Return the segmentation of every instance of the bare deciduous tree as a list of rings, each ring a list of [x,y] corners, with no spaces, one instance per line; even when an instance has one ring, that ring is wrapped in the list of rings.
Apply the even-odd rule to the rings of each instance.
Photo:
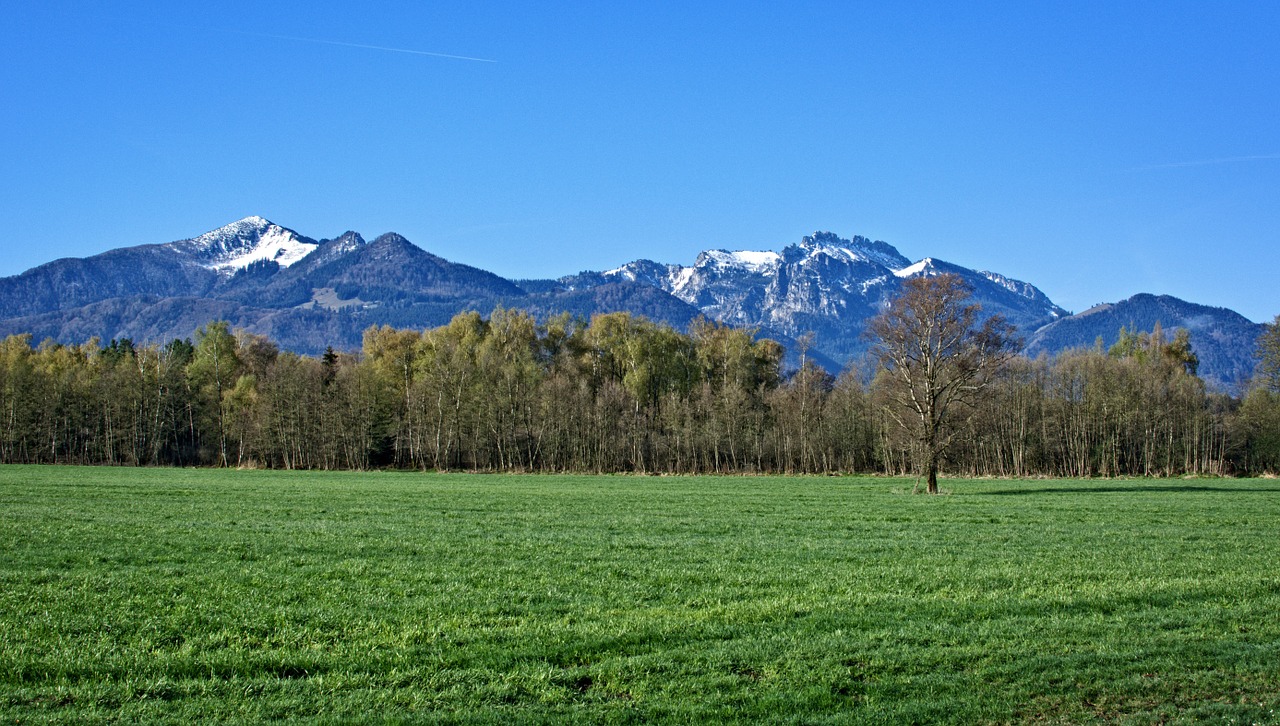
[[[889,415],[915,440],[918,470],[927,476],[928,493],[938,494],[937,478],[940,461],[956,434],[963,429],[978,394],[992,381],[992,374],[1010,360],[1020,347],[1012,326],[1000,316],[992,316],[979,324],[981,305],[969,302],[971,290],[959,275],[944,274],[907,279],[901,294],[889,308],[871,321],[867,331],[875,341],[874,351],[889,374],[880,379],[885,382]]]

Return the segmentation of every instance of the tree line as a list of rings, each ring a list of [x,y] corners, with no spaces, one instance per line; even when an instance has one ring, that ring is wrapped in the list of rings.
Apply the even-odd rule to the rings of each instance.
[[[589,321],[564,315],[540,322],[527,312],[499,308],[487,317],[466,311],[442,327],[421,331],[376,327],[364,332],[362,351],[310,357],[282,351],[269,339],[214,322],[200,329],[193,340],[141,346],[126,340],[66,345],[19,335],[0,341],[0,462],[345,469],[395,468],[551,472],[734,473],[910,473],[922,471],[921,439],[901,424],[903,392],[892,362],[852,367],[834,377],[805,356],[811,341],[801,339],[798,369],[784,373],[782,347],[743,330],[700,319],[685,332],[625,313],[596,314]],[[1119,343],[1034,359],[1010,356],[974,385],[971,378],[934,463],[954,474],[1007,476],[1246,475],[1280,471],[1280,352],[1280,335],[1272,325],[1261,346],[1263,373],[1249,394],[1238,398],[1209,391],[1195,373],[1195,357],[1186,334],[1123,332]]]

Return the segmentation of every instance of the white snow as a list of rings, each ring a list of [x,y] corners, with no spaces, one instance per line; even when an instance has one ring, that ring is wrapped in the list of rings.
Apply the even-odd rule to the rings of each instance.
[[[677,293],[685,288],[691,282],[696,268],[690,267],[673,266],[668,278],[668,283],[673,294]]]
[[[315,249],[316,245],[303,242],[291,233],[275,225],[270,225],[252,248],[235,251],[232,256],[216,260],[210,267],[217,270],[242,268],[261,260],[273,259],[282,267],[287,267],[300,260]]]
[[[618,276],[630,281],[634,281],[638,278],[634,271],[625,265],[624,266],[603,272],[602,275],[611,277]]]
[[[932,266],[932,259],[927,257],[907,267],[894,271],[895,276],[902,278],[911,277],[922,273],[927,274],[927,272]]]
[[[775,263],[780,259],[779,253],[772,251],[747,251],[743,250],[730,253],[734,262],[741,266],[756,270],[756,271]]]
[[[891,270],[895,268],[901,258],[876,250],[863,248],[859,247],[856,253],[858,258],[865,260]]]
[[[316,244],[304,241],[294,233],[258,216],[250,216],[184,242],[172,243],[175,247],[193,255],[203,267],[229,273],[258,261],[272,259],[286,267],[300,260],[316,248]]]
[[[1043,296],[1041,292],[1031,284],[1022,281],[1007,277],[998,273],[983,270],[978,272],[994,283],[1003,287],[1012,292],[1028,299],[1035,300]]]
[[[801,264],[806,264],[812,261],[820,255],[824,255],[833,259],[848,261],[853,261],[853,255],[850,251],[843,248],[830,246],[817,246],[812,249]]]
[[[1001,274],[984,270],[978,272],[994,283],[1003,287],[1012,292],[1029,297],[1030,296],[1025,289],[1026,284],[1016,280],[1013,280]]]
[[[855,237],[851,240],[841,238],[832,233],[819,231],[803,238],[801,245],[808,253],[810,259],[824,253],[833,259],[848,263],[868,263],[880,266],[890,270],[897,269],[904,259],[891,247],[883,243],[870,241],[862,237]]]
[[[765,273],[780,261],[782,255],[773,251],[744,251],[707,250],[702,254],[718,266],[739,269],[754,273]]]
[[[863,295],[866,295],[869,289],[876,286],[884,284],[888,278],[885,276],[879,276],[865,281],[861,283],[861,291]]]
[[[833,259],[850,264],[861,262],[867,262],[890,268],[892,265],[886,264],[882,256],[868,254],[865,250],[834,246],[823,246],[818,248],[810,255],[810,259],[819,254],[824,254]]]

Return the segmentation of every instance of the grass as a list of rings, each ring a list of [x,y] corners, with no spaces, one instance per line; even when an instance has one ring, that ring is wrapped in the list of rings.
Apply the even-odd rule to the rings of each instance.
[[[1082,721],[1272,723],[1280,722],[1280,482],[1254,480],[946,481],[951,497],[909,496],[911,480],[759,477],[687,478],[253,472],[157,469],[0,467],[0,720],[8,722],[258,720],[494,722],[1077,722]]]

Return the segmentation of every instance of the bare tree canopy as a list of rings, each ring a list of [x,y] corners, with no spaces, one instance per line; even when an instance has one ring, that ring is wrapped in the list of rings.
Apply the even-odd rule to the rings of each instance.
[[[900,295],[889,308],[871,321],[867,332],[875,341],[875,352],[886,374],[887,413],[915,440],[918,467],[927,475],[928,493],[938,494],[937,478],[940,461],[956,434],[964,429],[979,393],[992,381],[992,376],[1016,354],[1022,342],[1014,337],[1014,327],[997,314],[979,323],[981,305],[969,302],[972,290],[958,275],[946,274],[907,279]]]

